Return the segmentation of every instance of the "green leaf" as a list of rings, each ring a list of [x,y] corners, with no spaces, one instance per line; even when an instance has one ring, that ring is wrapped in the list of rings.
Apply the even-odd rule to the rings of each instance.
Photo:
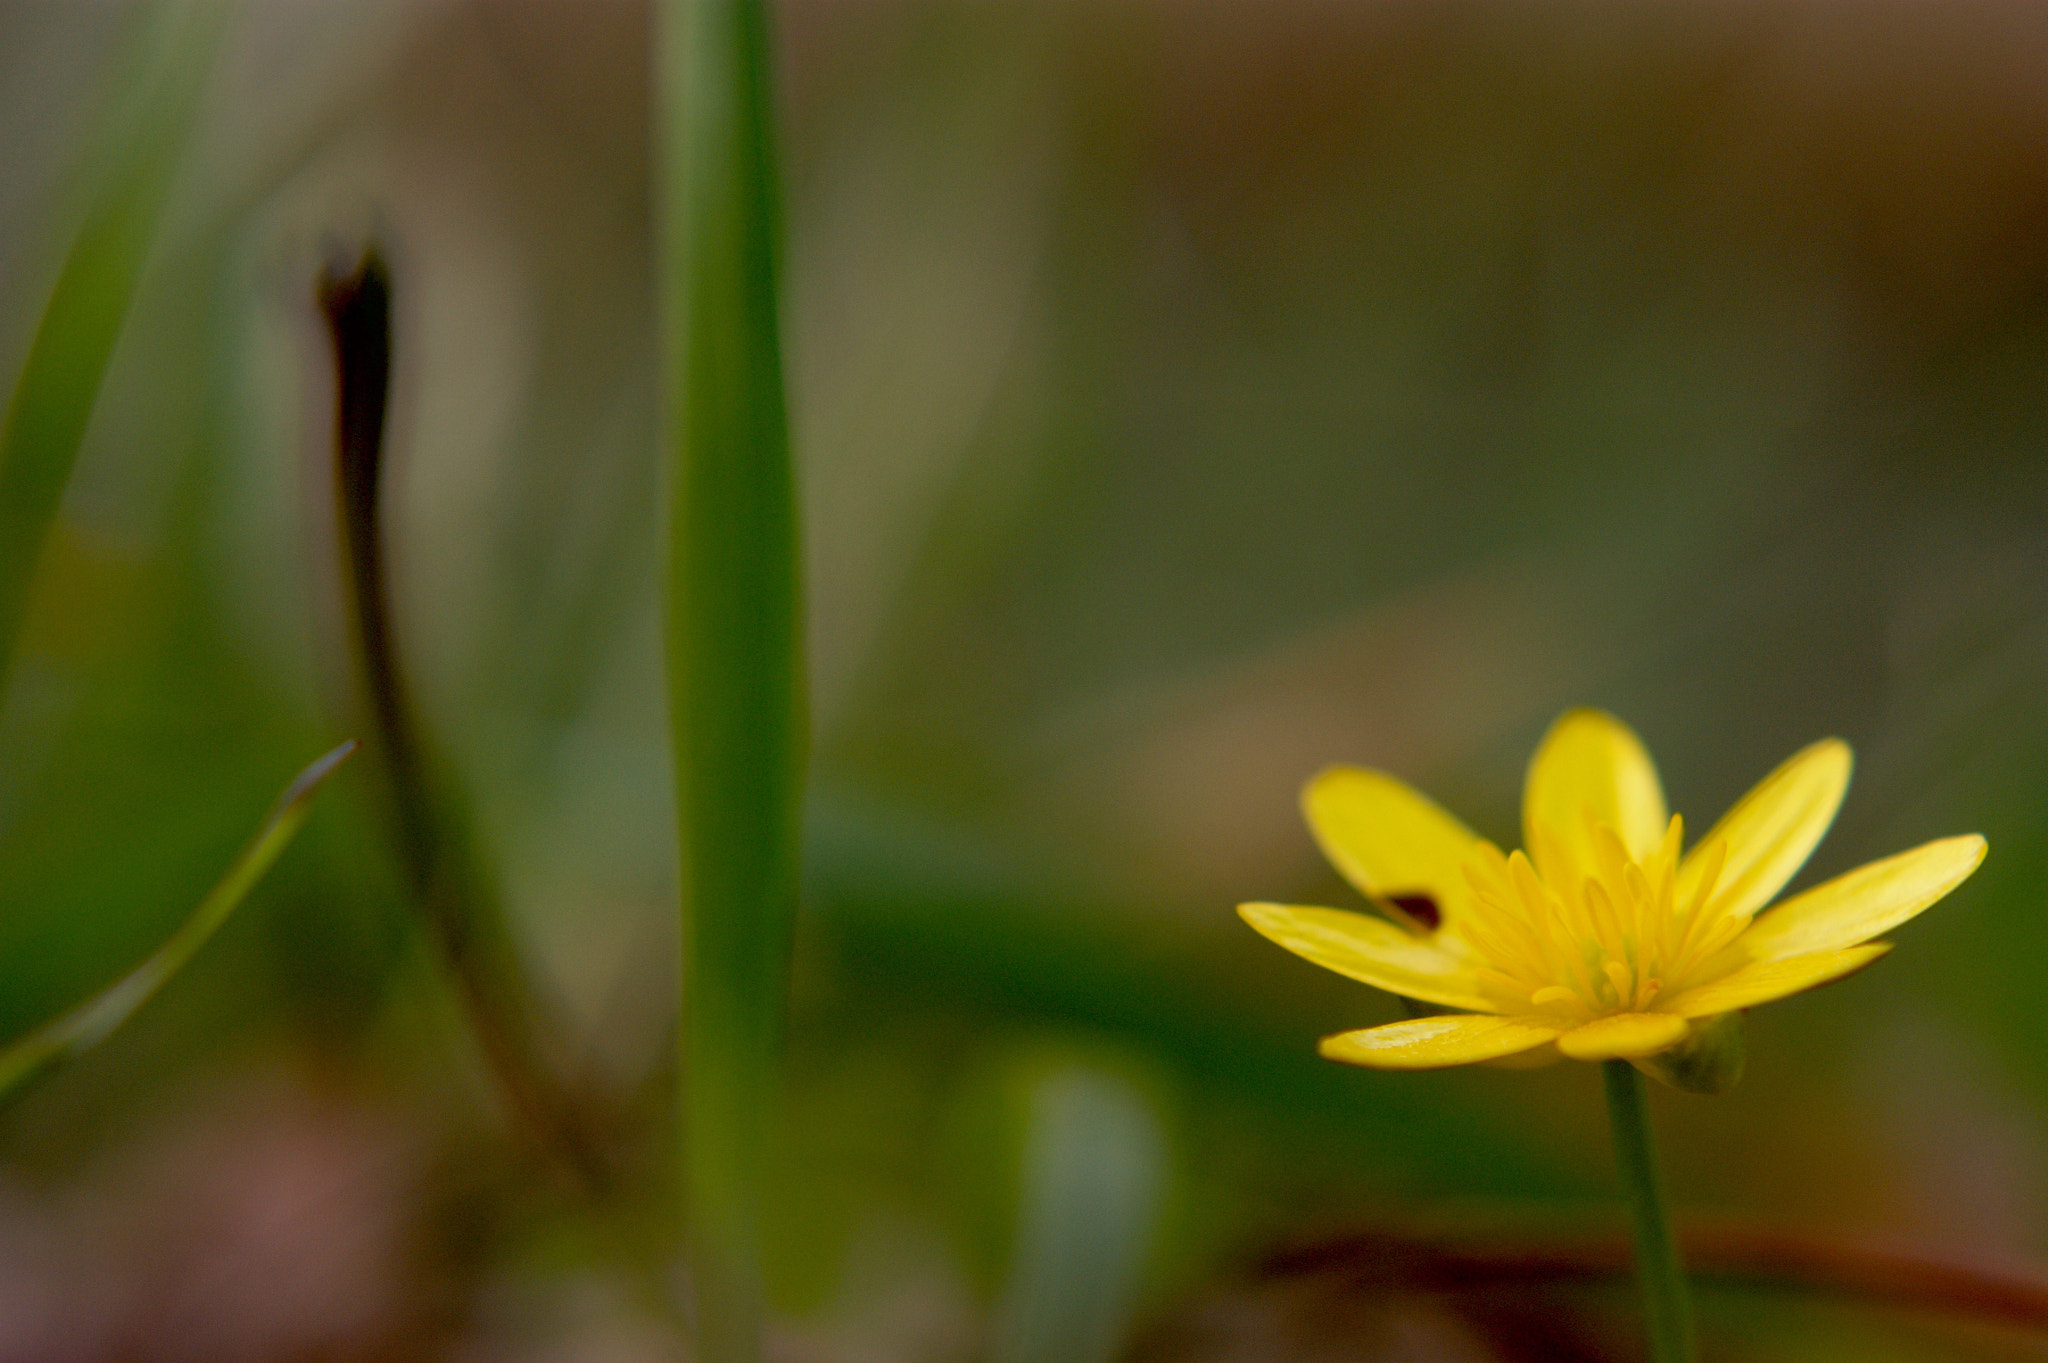
[[[682,865],[683,1016],[683,1192],[699,1357],[711,1363],[759,1358],[761,1160],[787,987],[797,882],[804,731],[800,676],[798,547],[778,323],[779,188],[767,112],[767,22],[761,0],[673,0],[663,8],[657,57],[661,292],[669,524],[667,659]]]
[[[171,978],[181,970],[234,911],[272,865],[306,819],[312,794],[357,746],[352,739],[329,752],[302,771],[284,791],[251,841],[242,849],[225,874],[192,913],[150,957],[124,978],[81,1006],[35,1029],[0,1053],[0,1098],[9,1095],[44,1068],[96,1045],[129,1018]]]
[[[13,659],[38,558],[78,454],[107,366],[143,270],[199,101],[224,17],[223,6],[165,5],[146,37],[153,50],[139,81],[139,96],[121,121],[94,197],[45,307],[0,428],[0,680]]]

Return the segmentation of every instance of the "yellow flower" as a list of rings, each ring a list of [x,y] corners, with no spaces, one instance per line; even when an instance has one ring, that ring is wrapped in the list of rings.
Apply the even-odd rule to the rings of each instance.
[[[1325,908],[1249,903],[1238,910],[1255,930],[1318,965],[1405,997],[1461,1011],[1327,1036],[1319,1048],[1325,1057],[1378,1068],[1423,1069],[1499,1059],[1550,1047],[1576,1060],[1647,1059],[1679,1046],[1717,1017],[1837,979],[1890,949],[1873,941],[1955,889],[1981,862],[1987,845],[1976,835],[1947,838],[1856,869],[1760,913],[1808,857],[1833,819],[1849,780],[1848,746],[1831,738],[1802,750],[1757,785],[1689,852],[1682,852],[1682,820],[1668,816],[1657,771],[1634,733],[1608,714],[1578,709],[1559,718],[1539,746],[1526,776],[1523,817],[1526,850],[1507,856],[1404,783],[1380,772],[1337,766],[1312,779],[1302,794],[1307,820],[1327,857],[1387,918]]]

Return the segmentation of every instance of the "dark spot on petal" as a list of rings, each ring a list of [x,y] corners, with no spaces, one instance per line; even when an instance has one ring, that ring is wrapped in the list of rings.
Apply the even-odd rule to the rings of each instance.
[[[1400,914],[1426,931],[1434,931],[1441,926],[1442,916],[1435,898],[1427,893],[1411,892],[1385,896],[1386,902]]]

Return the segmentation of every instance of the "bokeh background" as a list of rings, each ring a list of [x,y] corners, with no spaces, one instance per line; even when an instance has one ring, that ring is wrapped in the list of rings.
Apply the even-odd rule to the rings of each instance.
[[[794,1360],[1443,1358],[1630,1357],[1627,1293],[1584,1289],[1532,1304],[1569,1345],[1432,1295],[1317,1306],[1245,1284],[1271,1245],[1355,1227],[1611,1222],[1613,1185],[1592,1070],[1375,1075],[1317,1061],[1316,1036],[1398,1017],[1398,1002],[1285,956],[1234,918],[1252,897],[1357,906],[1299,825],[1297,787],[1331,760],[1386,767],[1509,842],[1526,754],[1560,709],[1598,703],[1639,728],[1695,829],[1806,741],[1838,733],[1860,758],[1845,811],[1800,884],[1951,832],[1989,837],[1987,866],[1871,972],[1752,1017],[1749,1079],[1728,1097],[1654,1099],[1678,1201],[2027,1260],[2048,1246],[2048,13],[2024,3],[801,3],[777,6],[792,412],[804,492],[814,753],[806,886],[767,1242],[778,1357]],[[517,1137],[406,897],[368,771],[347,770],[245,911],[130,1027],[0,1112],[0,1359],[635,1359],[679,1356],[662,1255],[676,866],[660,671],[647,10],[638,4],[264,2],[231,13],[165,218],[39,571],[23,650],[0,704],[0,1033],[17,1034],[127,970],[197,902],[289,774],[358,725],[331,524],[331,380],[312,295],[322,263],[375,239],[390,257],[397,323],[389,533],[401,648],[559,1042],[557,1062],[622,1108],[623,1187],[595,1205]],[[147,8],[12,0],[0,7],[0,371],[16,373],[147,53]],[[1711,1356],[1746,1360],[2043,1358],[2023,1335],[1770,1292],[1715,1290],[1702,1299]]]

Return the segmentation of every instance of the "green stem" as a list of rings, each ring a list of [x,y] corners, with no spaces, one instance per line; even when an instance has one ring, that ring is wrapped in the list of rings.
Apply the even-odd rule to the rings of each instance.
[[[1689,1289],[1666,1210],[1661,1176],[1648,1119],[1643,1076],[1626,1060],[1609,1060],[1602,1064],[1617,1163],[1629,1194],[1639,1283],[1643,1302],[1652,1363],[1692,1363],[1696,1356],[1693,1317]]]

